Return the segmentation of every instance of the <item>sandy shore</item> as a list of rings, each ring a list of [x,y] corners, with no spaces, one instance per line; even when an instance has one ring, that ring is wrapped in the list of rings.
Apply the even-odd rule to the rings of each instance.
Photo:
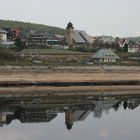
[[[85,81],[112,80],[140,80],[140,67],[134,67],[112,66],[105,66],[101,67],[97,66],[93,66],[83,67],[85,66],[79,67],[54,67],[50,69],[49,69],[46,67],[18,67],[9,66],[5,67],[0,67],[0,81],[34,81],[57,82],[76,82]]]
[[[126,67],[104,66],[104,68],[92,66],[86,67],[60,67],[49,69],[45,67],[16,67],[9,66],[5,67],[0,67],[0,81],[21,81],[42,82],[87,82],[115,80],[140,80],[140,67]],[[38,87],[22,88],[24,89],[18,88],[11,88],[13,89],[5,88],[0,88],[0,92],[7,91],[7,92],[12,91],[15,89],[18,91],[26,90],[31,91],[38,91],[42,90],[53,91],[99,91],[123,90],[121,91],[132,90],[140,90],[140,86],[139,85],[137,86],[99,86],[93,87],[94,86],[87,87],[89,86],[84,87],[80,86],[74,87],[54,87],[56,88],[50,87]]]
[[[121,74],[115,73],[95,73],[97,74],[92,73],[86,74],[88,73],[50,73],[52,74],[48,73],[30,73],[27,72],[23,73],[8,73],[0,74],[0,81],[37,81],[54,82],[72,82],[89,81],[95,81],[112,80],[140,80],[140,72],[139,74],[135,73],[130,74],[124,73],[119,73]]]

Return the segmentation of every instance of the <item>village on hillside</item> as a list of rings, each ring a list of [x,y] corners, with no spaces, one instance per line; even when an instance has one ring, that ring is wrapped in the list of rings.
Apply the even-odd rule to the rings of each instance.
[[[57,64],[61,63],[66,64],[70,62],[73,64],[75,63],[82,64],[107,64],[130,65],[140,65],[140,42],[131,41],[121,38],[117,37],[115,38],[111,36],[94,36],[89,35],[83,30],[78,30],[74,28],[73,22],[69,22],[66,26],[66,35],[58,34],[52,34],[45,31],[39,30],[26,30],[18,27],[13,29],[5,27],[0,27],[0,46],[1,50],[9,49],[13,52],[9,55],[13,54],[17,61],[24,60],[32,62],[46,64],[42,62],[45,62]],[[7,51],[2,51],[1,54]],[[0,57],[6,57],[6,55]]]

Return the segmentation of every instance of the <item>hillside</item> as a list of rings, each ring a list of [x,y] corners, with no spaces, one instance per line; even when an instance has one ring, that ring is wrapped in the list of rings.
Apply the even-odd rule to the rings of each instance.
[[[49,33],[61,34],[65,34],[65,30],[61,28],[49,26],[45,25],[32,23],[26,22],[17,21],[7,20],[1,20],[0,18],[0,28],[4,27],[15,28],[20,28],[28,30],[29,29],[36,29],[41,31],[45,31]]]
[[[138,37],[131,37],[125,38],[125,39],[133,41],[140,42],[140,36]]]

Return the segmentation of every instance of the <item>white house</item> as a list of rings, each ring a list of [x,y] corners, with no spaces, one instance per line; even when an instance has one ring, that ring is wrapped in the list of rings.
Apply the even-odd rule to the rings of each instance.
[[[0,41],[7,41],[7,32],[5,30],[1,29],[0,30]]]
[[[132,41],[131,40],[128,44],[128,52],[131,53],[139,53],[140,51],[140,43]]]
[[[108,62],[106,63],[112,63],[117,61],[117,59],[120,59],[115,53],[110,50],[112,49],[101,49],[95,53],[92,57],[92,59],[96,62],[106,62],[104,63]]]

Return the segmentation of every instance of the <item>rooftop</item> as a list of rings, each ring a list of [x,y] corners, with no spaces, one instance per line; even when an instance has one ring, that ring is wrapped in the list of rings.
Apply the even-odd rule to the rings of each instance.
[[[0,28],[0,33],[8,33],[6,31]]]
[[[93,42],[93,38],[90,36],[84,31],[79,30],[75,30],[75,36],[74,41],[77,43],[82,44],[86,44],[87,43],[92,44]]]
[[[106,58],[119,59],[119,58],[115,53],[110,50],[112,49],[101,49],[95,53],[92,57],[93,58]]]

